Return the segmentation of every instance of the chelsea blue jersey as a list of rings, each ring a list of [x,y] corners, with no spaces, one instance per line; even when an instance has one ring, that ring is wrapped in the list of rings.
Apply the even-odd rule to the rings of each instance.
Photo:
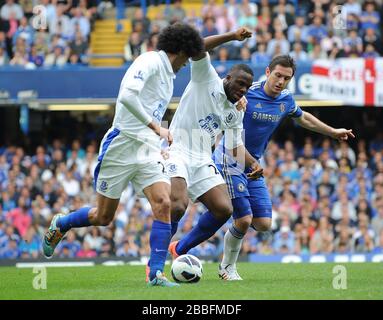
[[[274,98],[267,95],[264,90],[265,81],[261,82],[254,82],[250,88],[246,96],[248,102],[243,121],[243,130],[242,134],[245,147],[253,157],[257,159],[261,158],[272,135],[283,119],[287,117],[298,117],[302,116],[302,110],[295,102],[290,91],[286,89],[282,91],[280,95]],[[222,157],[225,152],[223,144],[224,137],[220,142],[214,154],[214,159],[216,163],[222,163]]]

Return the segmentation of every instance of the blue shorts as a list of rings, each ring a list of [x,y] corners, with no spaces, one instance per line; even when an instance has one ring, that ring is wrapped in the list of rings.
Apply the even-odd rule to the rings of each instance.
[[[246,172],[238,175],[226,175],[221,165],[217,165],[218,170],[220,171],[228,187],[229,194],[232,200],[233,208],[233,218],[236,219],[249,215],[253,215],[254,218],[260,218],[264,217],[268,218],[272,218],[272,204],[266,183],[264,177],[262,177],[256,180],[247,179]]]

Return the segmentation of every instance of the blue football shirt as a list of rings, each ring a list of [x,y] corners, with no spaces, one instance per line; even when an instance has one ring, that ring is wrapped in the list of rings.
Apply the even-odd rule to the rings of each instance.
[[[260,82],[254,82],[250,88],[246,96],[248,102],[243,121],[243,131],[242,135],[244,144],[246,148],[253,157],[257,159],[261,158],[272,135],[284,118],[289,117],[298,117],[302,116],[302,111],[300,107],[296,105],[295,101],[290,91],[286,89],[282,91],[280,95],[276,97],[271,97],[266,94],[264,90],[265,81]],[[223,164],[223,155],[225,152],[223,143],[224,137],[215,150],[213,158],[217,164]],[[226,158],[227,163],[233,162]]]

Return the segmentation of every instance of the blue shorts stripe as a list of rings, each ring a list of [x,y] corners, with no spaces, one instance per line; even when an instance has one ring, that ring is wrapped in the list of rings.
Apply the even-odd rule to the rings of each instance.
[[[102,146],[101,152],[98,158],[98,163],[94,171],[94,189],[97,190],[96,188],[97,184],[97,180],[99,173],[101,167],[102,161],[107,150],[113,139],[119,135],[120,131],[119,129],[114,128],[107,136],[107,137]]]

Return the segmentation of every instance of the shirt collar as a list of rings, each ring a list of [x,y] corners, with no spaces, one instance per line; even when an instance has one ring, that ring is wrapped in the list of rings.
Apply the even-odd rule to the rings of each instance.
[[[164,64],[166,69],[167,69],[168,73],[170,73],[174,79],[176,76],[173,71],[173,69],[170,62],[169,58],[165,52],[166,51],[161,50],[157,53],[159,53],[161,59]]]

